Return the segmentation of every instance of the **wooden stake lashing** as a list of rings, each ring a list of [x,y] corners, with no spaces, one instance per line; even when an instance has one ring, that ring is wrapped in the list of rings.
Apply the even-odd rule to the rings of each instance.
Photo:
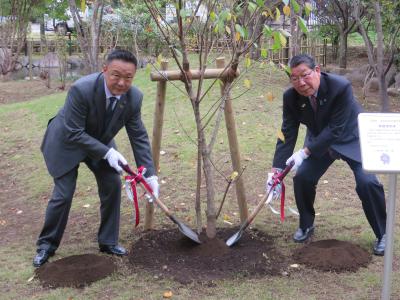
[[[167,71],[168,62],[164,60],[161,64],[161,71],[152,72],[150,76],[152,81],[157,81],[157,95],[154,118],[153,125],[153,131],[152,148],[154,164],[157,174],[159,170],[159,159],[161,143],[164,111],[165,104],[166,86],[167,81],[178,80],[182,80],[182,75],[180,70],[175,70]],[[239,173],[241,169],[239,148],[236,133],[236,129],[231,100],[229,94],[225,102],[225,119],[231,155],[233,169]],[[244,185],[241,176],[236,183],[236,192],[240,213],[240,217],[242,222],[247,219],[248,213]],[[205,69],[203,79],[213,79],[220,78],[223,82],[229,73],[229,69],[224,70],[225,66],[224,58],[222,57],[217,59],[217,69]],[[153,205],[148,203],[146,207],[145,224],[145,229],[151,229],[153,226],[153,215],[154,209]],[[201,70],[190,70],[192,81],[201,78]],[[221,92],[224,93],[224,87],[221,87]],[[237,71],[236,76],[240,73]]]

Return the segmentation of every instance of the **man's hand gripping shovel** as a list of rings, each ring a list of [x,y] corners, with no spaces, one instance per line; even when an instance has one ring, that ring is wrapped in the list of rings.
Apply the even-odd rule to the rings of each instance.
[[[136,193],[136,183],[140,183],[148,193],[152,199],[163,211],[171,220],[173,222],[177,225],[181,233],[195,242],[201,244],[198,235],[186,225],[177,219],[169,210],[159,198],[155,197],[152,189],[149,185],[145,180],[141,172],[135,173],[128,165],[124,165],[120,163],[119,164],[125,172],[129,174],[129,178],[125,178],[131,183],[131,188],[133,193]],[[135,203],[136,215],[136,226],[138,222],[138,208]]]
[[[293,162],[287,166],[282,172],[273,177],[274,181],[268,193],[264,195],[250,216],[242,223],[238,232],[237,232],[233,235],[226,241],[226,245],[230,247],[231,246],[237,242],[241,237],[245,229],[252,223],[256,216],[262,208],[266,203],[270,195],[278,184],[282,183],[283,178],[286,176],[293,166],[295,162]],[[281,205],[281,219],[284,218],[284,205]],[[284,193],[284,190],[281,191]]]

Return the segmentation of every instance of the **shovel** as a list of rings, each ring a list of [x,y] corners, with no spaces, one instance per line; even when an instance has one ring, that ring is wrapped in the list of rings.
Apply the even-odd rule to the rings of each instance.
[[[294,163],[293,161],[292,163],[287,166],[277,177],[277,180],[275,180],[273,185],[267,194],[263,196],[263,197],[256,207],[253,212],[247,219],[247,220],[242,223],[238,232],[237,232],[233,235],[226,241],[226,245],[229,247],[236,243],[241,237],[244,231],[253,221],[256,216],[264,205],[268,198],[270,194],[274,189],[275,186],[283,180],[283,179],[291,169],[293,167]]]
[[[181,233],[183,234],[190,239],[197,243],[201,244],[201,240],[200,242],[198,235],[191,229],[186,225],[179,221],[169,210],[161,200],[154,195],[152,190],[145,180],[140,180],[139,183],[141,183],[145,189],[151,196],[153,200],[163,211],[171,220],[173,222],[177,225]],[[132,176],[137,176],[137,175],[128,165],[124,165],[120,163],[120,165],[123,169],[127,173]]]

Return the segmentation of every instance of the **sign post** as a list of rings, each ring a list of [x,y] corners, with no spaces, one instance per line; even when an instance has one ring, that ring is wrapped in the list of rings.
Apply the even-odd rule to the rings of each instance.
[[[395,214],[396,191],[397,179],[397,173],[400,173],[400,156],[398,152],[400,148],[400,114],[388,113],[361,113],[358,117],[360,136],[360,140],[363,169],[369,172],[389,174],[389,182],[387,208],[386,237],[386,244],[384,260],[383,283],[381,299],[386,300],[390,300],[392,275],[393,245]]]

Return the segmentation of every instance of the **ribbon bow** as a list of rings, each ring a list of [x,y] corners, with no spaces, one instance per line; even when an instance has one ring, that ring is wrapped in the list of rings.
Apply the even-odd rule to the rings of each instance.
[[[138,170],[137,174],[133,173],[132,175],[126,175],[124,178],[126,183],[125,186],[128,197],[131,201],[133,200],[134,207],[135,213],[135,227],[137,227],[139,223],[140,219],[139,207],[138,202],[137,191],[137,187],[136,187],[138,183],[142,183],[147,191],[152,195],[153,195],[153,191],[152,189],[148,184],[143,176],[146,171],[146,169],[142,166],[138,168]]]

